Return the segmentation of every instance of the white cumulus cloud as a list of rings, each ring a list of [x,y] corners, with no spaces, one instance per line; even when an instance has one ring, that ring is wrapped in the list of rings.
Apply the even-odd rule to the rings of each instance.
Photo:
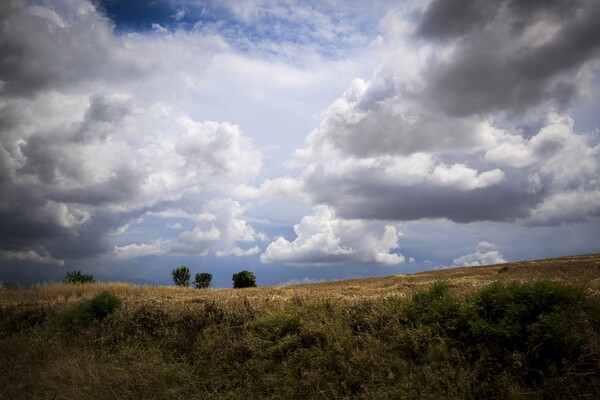
[[[357,220],[346,220],[337,218],[333,209],[326,206],[316,206],[313,215],[305,216],[300,223],[294,226],[294,230],[297,236],[292,242],[280,237],[270,244],[261,256],[261,261],[268,263],[277,262],[305,265],[356,264],[356,263],[392,265],[404,262],[404,257],[400,254],[391,252],[399,247],[398,239],[400,235],[395,226],[381,223]]]
[[[507,263],[503,258],[502,254],[498,251],[495,245],[486,241],[481,241],[477,246],[476,252],[461,256],[453,260],[453,264],[456,266],[476,266],[491,265]]]
[[[175,237],[169,239],[161,238],[145,243],[135,243],[114,247],[114,253],[118,259],[130,259],[152,255],[206,255],[211,251],[217,256],[248,256],[260,253],[260,248],[256,245],[245,249],[239,246],[243,243],[250,244],[267,239],[264,233],[257,232],[244,218],[244,209],[238,202],[230,199],[212,200],[205,205],[201,213],[187,216],[196,223],[192,230],[185,230]],[[184,215],[185,213],[171,213],[166,214]]]

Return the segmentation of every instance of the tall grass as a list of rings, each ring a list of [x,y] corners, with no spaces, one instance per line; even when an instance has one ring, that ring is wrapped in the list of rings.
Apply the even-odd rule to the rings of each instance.
[[[305,286],[228,290],[143,287],[125,284],[57,285],[26,289],[14,287],[0,289],[0,399],[69,399],[288,398],[427,399],[600,398],[600,295],[574,280],[575,284],[547,280],[524,279],[515,265],[499,275],[495,266],[489,275],[502,280],[491,284],[467,283],[463,271],[444,272],[445,281],[430,281],[435,274],[424,274],[409,287],[405,277],[362,282],[354,281]]]

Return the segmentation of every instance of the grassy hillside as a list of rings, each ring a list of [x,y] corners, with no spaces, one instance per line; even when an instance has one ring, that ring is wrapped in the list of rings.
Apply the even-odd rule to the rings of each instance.
[[[528,398],[600,398],[600,254],[484,267],[443,270],[418,274],[314,284],[243,289],[214,289],[202,290],[109,283],[86,285],[41,285],[30,289],[0,287],[0,399],[101,399],[254,398]]]

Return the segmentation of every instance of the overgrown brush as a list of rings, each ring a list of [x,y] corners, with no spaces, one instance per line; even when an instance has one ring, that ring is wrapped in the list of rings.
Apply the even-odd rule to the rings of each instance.
[[[437,282],[408,299],[400,296],[349,301],[314,298],[268,304],[239,299],[226,304],[204,299],[171,303],[145,302],[125,302],[117,313],[121,301],[106,291],[60,312],[37,312],[32,309],[4,308],[0,350],[11,356],[0,360],[0,392],[11,398],[44,398],[49,393],[57,393],[56,398],[295,398],[385,398],[465,399],[488,398],[600,398],[600,300],[579,288],[554,282],[543,281],[527,283],[496,283],[468,296],[455,295],[449,283]],[[62,324],[54,324],[57,315]]]

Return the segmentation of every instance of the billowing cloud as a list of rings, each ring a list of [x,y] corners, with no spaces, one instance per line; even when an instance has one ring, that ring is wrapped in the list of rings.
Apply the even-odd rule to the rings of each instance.
[[[182,38],[172,47],[164,36],[129,36],[118,38],[113,32],[112,23],[86,1],[62,0],[49,7],[17,1],[3,5],[1,11],[2,47],[0,105],[1,124],[0,141],[0,246],[12,250],[11,257],[36,261],[79,258],[112,253],[112,239],[126,231],[129,223],[146,214],[176,207],[186,207],[189,215],[206,213],[219,215],[214,229],[203,226],[182,233],[169,247],[160,237],[148,244],[128,248],[129,254],[143,255],[169,250],[186,254],[202,254],[213,248],[223,251],[233,251],[235,241],[254,240],[251,227],[246,226],[239,203],[226,211],[211,199],[252,196],[251,183],[261,169],[261,156],[236,124],[195,119],[171,98],[172,92],[190,84],[192,76],[180,68],[166,82],[162,73],[175,61],[164,53],[176,56],[186,41],[203,50],[219,48],[218,40],[200,33],[181,34]],[[185,66],[192,69],[206,64],[207,52],[193,56]],[[33,243],[44,246],[48,254],[35,259],[29,251]],[[148,50],[153,47],[166,51],[162,54]]]
[[[546,234],[556,238],[566,231],[574,239],[562,248],[590,252],[589,237],[600,217],[600,145],[597,114],[600,61],[599,3],[593,0],[545,1],[421,0],[400,3],[390,0],[332,2],[287,0],[206,1],[201,4],[182,0],[127,3],[128,19],[112,3],[87,0],[24,1],[10,0],[0,6],[0,268],[53,266],[46,273],[76,264],[136,265],[136,258],[148,256],[158,264],[177,258],[216,257],[206,264],[224,265],[227,257],[247,257],[243,262],[277,265],[359,265],[365,270],[404,262],[398,246],[401,226],[407,251],[416,259],[448,265],[454,257],[460,265],[502,257],[495,248],[478,248],[476,253],[456,258],[484,237],[500,245],[511,259],[528,251],[506,238],[537,232],[537,254],[543,253]],[[285,266],[270,276],[272,283],[287,281]],[[429,256],[426,242],[432,235],[441,246]],[[500,225],[506,233],[495,236],[489,233]],[[465,235],[450,238],[460,228]]]
[[[304,217],[300,223],[294,226],[294,230],[297,236],[292,242],[280,237],[270,244],[261,256],[261,261],[268,263],[279,262],[290,264],[307,265],[355,264],[359,263],[392,265],[404,262],[404,258],[401,254],[391,252],[399,247],[398,239],[400,234],[394,225],[358,220],[345,220],[336,217],[335,213],[331,208],[324,206],[316,206],[313,215]]]
[[[120,97],[103,97],[95,94],[89,101],[89,107],[81,111],[81,121],[73,120],[74,110],[53,128],[29,120],[31,132],[12,135],[10,130],[2,138],[5,183],[1,200],[2,208],[10,211],[2,216],[2,237],[7,238],[4,242],[16,243],[33,235],[78,239],[82,230],[99,237],[149,210],[164,207],[167,202],[180,201],[184,194],[202,203],[203,192],[209,187],[213,194],[244,194],[246,182],[256,175],[261,165],[260,157],[236,126],[226,123],[196,121],[175,111],[156,106],[146,109],[137,108],[135,112],[123,111],[127,117],[114,110],[121,110]],[[102,107],[110,109],[109,114],[114,120],[102,119]]]
[[[507,263],[503,258],[502,254],[498,251],[495,245],[486,241],[481,241],[477,246],[476,252],[461,256],[453,260],[453,264],[456,266],[474,266],[491,265]]]
[[[135,55],[120,45],[113,33],[110,21],[96,11],[91,3],[77,0],[61,0],[52,3],[52,7],[30,4],[24,0],[6,1],[0,8],[0,18],[3,22],[0,26],[0,52],[4,55],[0,61],[0,79],[3,83],[2,88],[3,95],[34,96],[41,90],[70,90],[79,84],[98,82],[109,76],[116,82],[142,78],[148,71],[145,64],[137,59]]]
[[[268,240],[265,234],[255,231],[243,218],[243,209],[239,203],[229,199],[223,200],[212,200],[206,204],[200,213],[193,215],[186,215],[187,218],[194,221],[195,225],[193,229],[184,231],[174,238],[167,239],[163,238],[156,239],[148,243],[138,243],[121,246],[115,246],[114,252],[118,259],[130,259],[153,255],[206,255],[211,251],[218,256],[247,256],[256,254],[260,251],[258,246],[243,249],[236,244],[241,243],[251,243]],[[185,213],[170,212],[183,217]]]
[[[340,217],[389,220],[415,220],[431,218],[446,218],[457,222],[488,221],[519,221],[538,224],[560,224],[561,214],[553,211],[563,203],[565,221],[583,221],[597,216],[597,208],[591,205],[598,189],[599,145],[592,135],[574,131],[573,121],[568,115],[568,105],[585,95],[600,65],[600,34],[583,36],[598,29],[594,17],[600,9],[595,1],[572,1],[572,8],[567,12],[553,2],[530,6],[514,1],[496,3],[455,1],[449,2],[433,1],[416,13],[401,11],[390,13],[380,24],[386,33],[378,43],[388,56],[370,80],[359,79],[325,111],[321,124],[307,137],[307,147],[296,152],[297,159],[307,164],[298,185],[316,203],[329,204]],[[563,48],[573,45],[572,54]]]
[[[485,1],[457,1],[432,0],[426,7],[418,24],[417,33],[426,39],[451,43],[452,48],[444,47],[445,51],[433,56],[424,70],[425,90],[421,93],[427,103],[439,110],[456,115],[469,115],[490,112],[507,112],[521,114],[531,107],[542,105],[556,106],[560,109],[567,107],[587,85],[594,76],[589,74],[597,61],[600,50],[600,28],[597,23],[600,13],[600,6],[597,1],[589,0],[534,2],[518,0],[497,1],[492,4]]]
[[[306,278],[298,279],[291,279],[280,284],[283,285],[288,285],[305,284],[318,283],[322,282],[326,282],[326,279],[322,278],[314,278],[304,277]]]
[[[23,261],[27,261],[37,263],[47,264],[64,265],[64,260],[59,260],[52,258],[43,248],[41,254],[33,250],[21,251],[12,251],[0,250],[0,262],[10,261],[14,260]]]

